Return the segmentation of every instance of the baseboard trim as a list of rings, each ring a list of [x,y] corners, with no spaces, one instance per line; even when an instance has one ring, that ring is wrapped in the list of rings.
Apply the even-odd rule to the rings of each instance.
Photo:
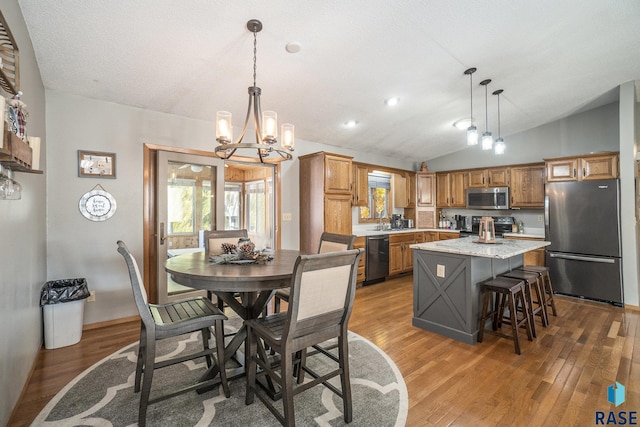
[[[83,325],[83,331],[91,330],[120,324],[127,323],[135,321],[140,321],[140,317],[137,315],[133,316],[116,319],[100,322],[88,324]]]
[[[625,304],[624,307],[626,309],[634,311],[640,312],[640,306],[631,305],[629,304]]]

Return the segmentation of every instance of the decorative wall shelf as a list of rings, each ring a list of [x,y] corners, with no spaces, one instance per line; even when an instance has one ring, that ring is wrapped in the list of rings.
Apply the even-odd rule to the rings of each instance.
[[[2,60],[0,68],[0,86],[11,95],[15,95],[19,90],[19,54],[17,45],[15,41],[4,17],[0,11],[0,59]]]
[[[8,129],[6,122],[4,126],[2,148],[0,148],[0,164],[14,171],[43,174],[43,171],[32,169],[32,149],[29,145]]]

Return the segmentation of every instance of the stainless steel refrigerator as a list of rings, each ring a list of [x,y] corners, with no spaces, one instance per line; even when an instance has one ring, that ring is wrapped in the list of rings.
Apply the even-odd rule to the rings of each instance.
[[[546,249],[546,263],[549,268],[554,291],[559,293],[623,305],[623,297],[620,216],[619,179],[590,181],[546,183],[545,188],[545,238],[552,243]]]

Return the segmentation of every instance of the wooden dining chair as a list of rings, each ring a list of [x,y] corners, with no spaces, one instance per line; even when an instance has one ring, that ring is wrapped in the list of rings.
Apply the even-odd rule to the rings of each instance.
[[[204,236],[206,259],[213,255],[219,255],[223,253],[222,244],[230,244],[237,245],[239,238],[248,238],[248,233],[246,229],[240,230],[219,230],[205,231]],[[217,304],[220,309],[224,311],[224,302],[217,296]],[[212,301],[212,292],[207,291],[207,297]]]
[[[353,249],[353,247],[356,237],[355,235],[347,235],[325,232],[323,232],[321,236],[318,251],[318,253],[325,253],[349,250]],[[274,312],[280,312],[281,302],[282,301],[288,302],[290,295],[290,288],[283,288],[277,290],[274,296]]]
[[[187,299],[162,305],[149,304],[144,286],[136,260],[122,241],[117,241],[118,251],[124,258],[129,272],[134,298],[141,320],[141,327],[135,377],[134,392],[141,392],[138,419],[138,426],[145,426],[148,405],[158,402],[183,393],[219,383],[221,384],[226,397],[230,396],[225,369],[220,369],[220,379],[201,381],[190,386],[168,392],[149,400],[154,370],[190,360],[204,357],[209,368],[214,362],[218,364],[224,361],[224,351],[223,320],[227,319],[220,309],[209,300],[202,297]],[[155,357],[157,340],[193,333],[201,331],[203,350],[193,353],[166,360],[156,361]],[[214,327],[215,349],[210,349],[209,342],[211,334],[210,327]],[[214,353],[217,360],[212,360]]]
[[[364,249],[299,256],[294,267],[288,311],[245,321],[247,332],[247,384],[245,404],[252,404],[256,395],[284,426],[295,426],[295,418],[293,401],[295,395],[321,383],[343,399],[343,419],[348,423],[352,421],[352,402],[349,372],[348,347],[348,321],[352,310],[356,285],[357,266]],[[300,367],[314,379],[294,387],[293,380],[294,354],[311,346],[337,337],[338,345],[337,367],[330,372],[319,375],[303,363]],[[283,413],[279,411],[256,384],[256,377],[266,375],[280,387],[282,391]],[[272,367],[263,342],[281,356],[278,367]],[[340,375],[340,389],[330,384],[327,380]]]

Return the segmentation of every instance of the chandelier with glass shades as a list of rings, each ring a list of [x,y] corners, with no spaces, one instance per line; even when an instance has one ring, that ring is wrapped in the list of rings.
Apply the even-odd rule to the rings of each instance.
[[[260,163],[276,163],[293,158],[290,152],[294,151],[294,125],[286,123],[281,126],[281,147],[277,145],[278,132],[277,113],[273,111],[262,111],[260,102],[261,88],[256,86],[257,33],[262,30],[262,23],[256,19],[247,21],[247,28],[254,34],[253,53],[253,85],[248,88],[249,97],[248,106],[243,128],[237,141],[233,142],[232,113],[225,111],[218,111],[216,117],[216,140],[219,144],[214,151],[216,156],[223,159],[229,159],[234,155],[237,160]],[[252,113],[256,139],[254,143],[242,142],[248,127]]]

